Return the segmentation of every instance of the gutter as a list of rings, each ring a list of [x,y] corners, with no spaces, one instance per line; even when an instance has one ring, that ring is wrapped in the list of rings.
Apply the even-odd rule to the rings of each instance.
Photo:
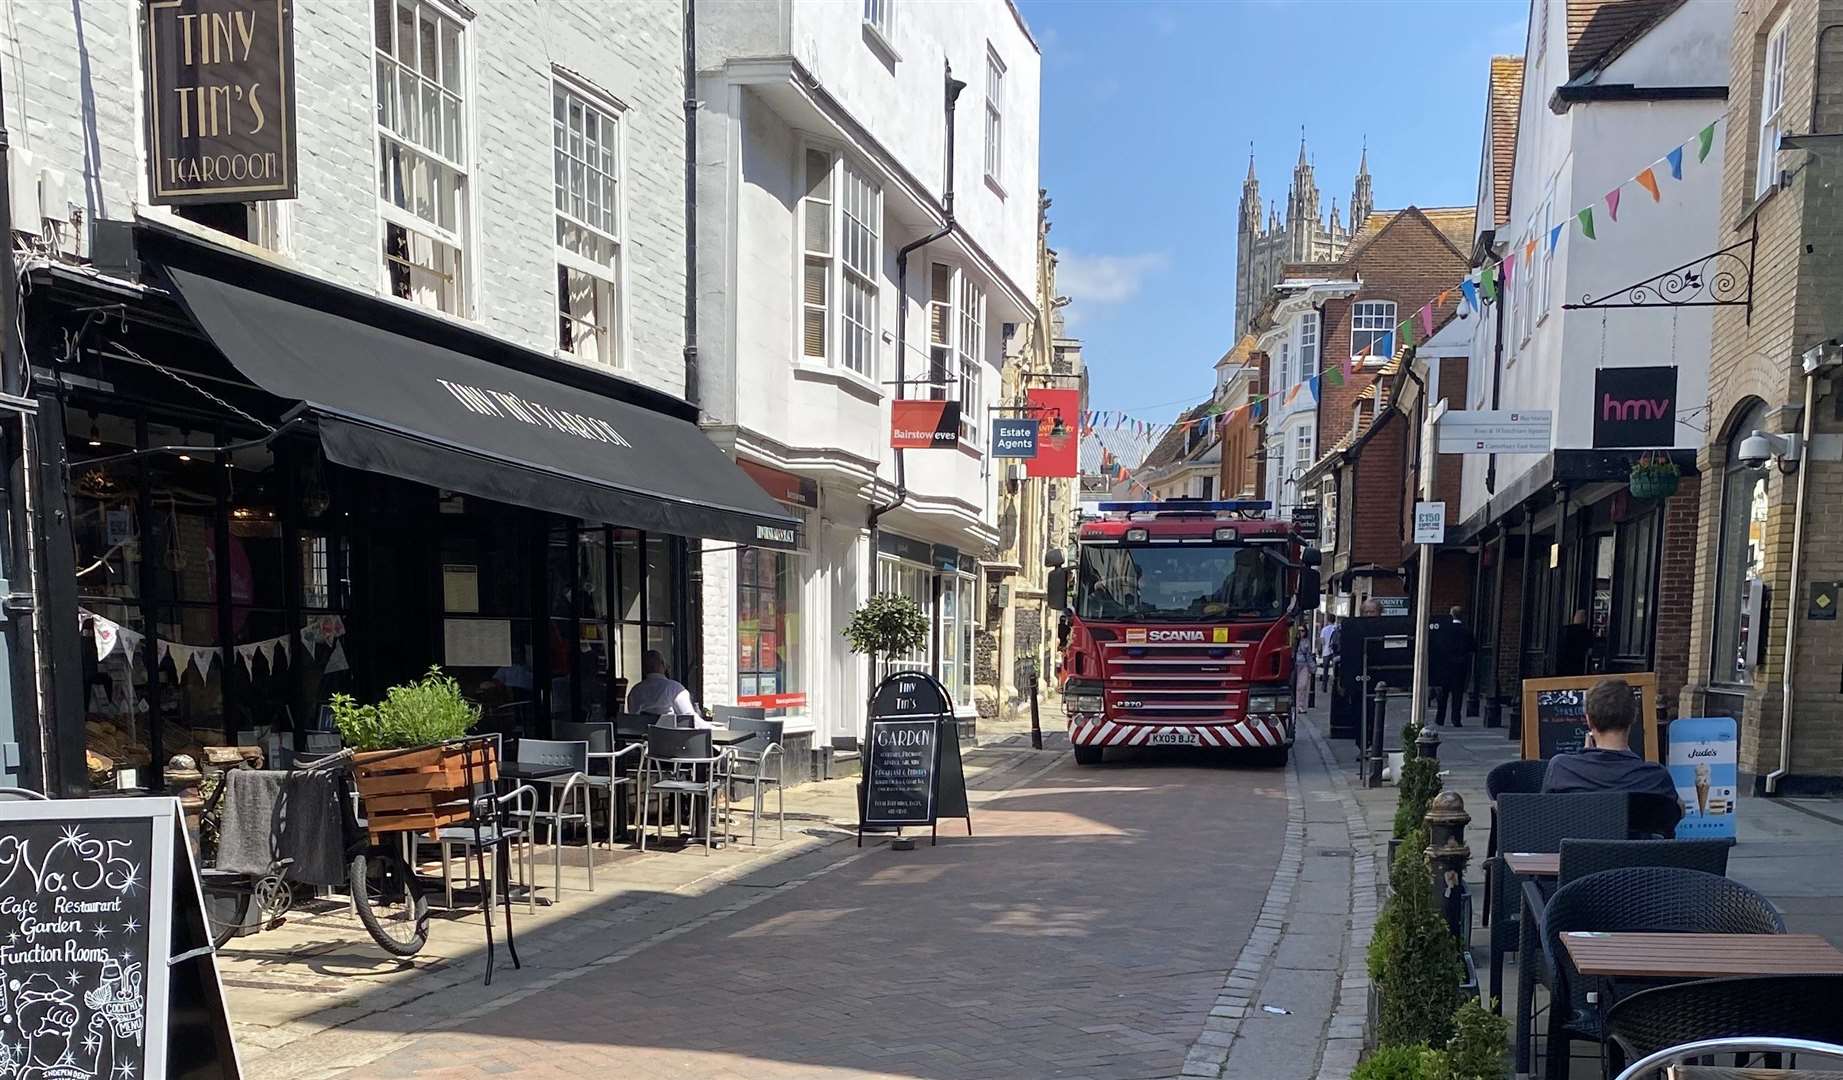
[[[1728,100],[1730,87],[1723,85],[1659,86],[1644,86],[1627,83],[1612,83],[1604,84],[1575,81],[1560,85],[1553,92],[1548,103],[1551,113],[1565,115],[1573,105],[1600,102],[1657,102],[1711,100]]]

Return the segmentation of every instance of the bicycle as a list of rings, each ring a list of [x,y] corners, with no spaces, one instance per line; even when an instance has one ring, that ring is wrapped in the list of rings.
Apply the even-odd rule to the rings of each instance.
[[[351,765],[354,752],[346,749],[290,772],[339,769],[335,798],[340,819],[346,883],[354,912],[378,946],[397,957],[415,956],[427,943],[430,907],[413,868],[399,851],[371,841],[371,835],[357,817],[357,792]],[[221,835],[225,783],[222,776],[200,811],[201,875],[207,919],[214,948],[220,948],[234,937],[275,929],[282,925],[306,885],[289,879],[288,871],[296,861],[293,857],[277,858],[264,874],[256,875],[216,869],[218,841]]]

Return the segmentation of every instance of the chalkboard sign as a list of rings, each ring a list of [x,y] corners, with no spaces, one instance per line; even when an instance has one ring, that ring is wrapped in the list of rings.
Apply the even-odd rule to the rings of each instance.
[[[1523,680],[1522,758],[1545,759],[1584,748],[1588,728],[1584,706],[1588,692],[1601,681],[1620,678],[1632,686],[1639,699],[1639,720],[1630,733],[1630,748],[1649,760],[1658,761],[1660,741],[1658,729],[1656,677],[1654,673],[1640,672]]]
[[[240,1075],[202,914],[202,902],[176,800],[138,799],[0,802],[0,1077],[34,1080],[139,1080],[235,1078]]]
[[[971,826],[952,700],[938,681],[924,673],[903,672],[884,679],[874,694],[863,749],[863,779],[859,786],[860,821],[858,843],[867,829],[935,826],[941,816],[967,817],[969,835]]]

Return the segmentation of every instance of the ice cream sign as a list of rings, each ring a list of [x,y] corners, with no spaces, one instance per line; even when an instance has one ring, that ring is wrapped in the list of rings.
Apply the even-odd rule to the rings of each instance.
[[[1733,838],[1736,834],[1737,786],[1737,741],[1735,720],[1726,717],[1678,719],[1670,724],[1667,765],[1684,811],[1676,832],[1678,838]]]

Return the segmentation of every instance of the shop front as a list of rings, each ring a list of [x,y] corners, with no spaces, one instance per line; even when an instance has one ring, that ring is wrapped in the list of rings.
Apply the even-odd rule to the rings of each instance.
[[[140,274],[116,276],[51,266],[37,271],[27,311],[46,502],[67,512],[48,516],[43,547],[48,671],[53,672],[44,787],[69,795],[91,790],[160,790],[167,762],[224,743],[304,750],[328,734],[327,700],[340,691],[365,699],[437,665],[481,706],[486,730],[544,735],[557,720],[611,718],[648,649],[658,649],[687,683],[697,663],[692,538],[733,542],[753,564],[798,546],[802,525],[701,435],[692,408],[669,396],[520,349],[466,327],[145,227],[136,229]]]

